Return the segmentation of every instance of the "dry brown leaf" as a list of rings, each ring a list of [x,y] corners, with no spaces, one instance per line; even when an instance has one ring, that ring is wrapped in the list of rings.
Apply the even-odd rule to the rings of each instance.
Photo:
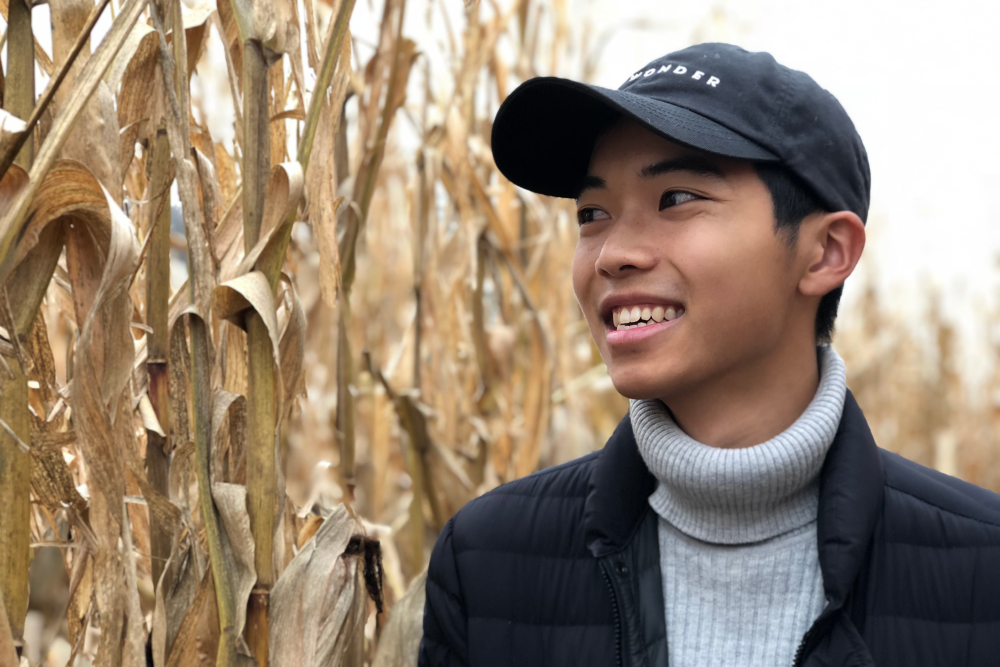
[[[296,545],[297,549],[301,550],[302,546],[311,539],[322,525],[324,521],[321,516],[311,514],[306,517],[305,522],[298,534],[296,540]]]
[[[121,64],[124,58],[117,59],[111,71],[113,75],[121,77],[121,89],[117,99],[117,120],[122,129],[118,145],[118,153],[123,176],[134,156],[135,150],[134,145],[141,135],[148,138],[156,131],[163,114],[162,76],[158,61],[158,37],[154,30],[145,24],[136,24],[123,51],[131,47],[132,52],[128,60]],[[121,74],[116,73],[115,68],[121,68]]]
[[[193,432],[191,426],[188,389],[190,385],[190,355],[188,351],[187,333],[185,324],[186,318],[178,317],[171,323],[169,371],[170,375],[169,386],[171,440],[179,445],[193,441]]]
[[[218,316],[238,325],[242,326],[246,319],[245,312],[251,309],[258,314],[265,327],[271,344],[272,368],[281,368],[280,355],[280,334],[273,293],[265,275],[259,271],[243,275],[219,286],[213,295],[213,309]],[[277,381],[273,407],[276,416],[282,414],[284,399],[283,385]],[[279,477],[278,488],[273,491],[269,490],[264,493],[273,497],[274,507],[280,508],[280,501],[284,496],[284,490]],[[264,426],[265,437],[274,443],[281,423],[276,419],[272,425]],[[247,475],[252,485],[254,472],[252,460],[248,462]],[[263,534],[273,533],[277,525],[276,521],[271,528],[265,528]],[[274,449],[272,456],[276,456],[278,450]],[[276,465],[277,461],[272,459],[271,463]],[[265,546],[269,551],[274,547]],[[267,552],[262,552],[268,556],[272,555]],[[272,407],[268,404],[264,409]],[[266,435],[270,429],[271,435]],[[274,579],[268,578],[268,583]],[[253,427],[248,424],[248,429]]]
[[[197,647],[196,638],[199,623],[206,601],[213,599],[212,595],[214,590],[211,569],[206,569],[193,600],[186,609],[173,638],[166,663],[167,667],[186,667],[195,663],[195,652]]]
[[[125,558],[125,592],[128,602],[126,613],[127,618],[123,649],[122,667],[146,667],[143,616],[139,600],[135,558],[127,509],[123,506],[123,515],[125,519],[122,523],[122,546]]]
[[[210,159],[199,149],[193,147],[192,152],[198,175],[199,193],[201,197],[202,209],[202,221],[205,231],[205,237],[209,246],[209,258],[212,263],[211,271],[213,276],[218,277],[218,252],[214,245],[214,234],[219,218],[223,202],[221,193],[218,186],[214,167]],[[209,144],[208,149],[214,157],[215,151],[211,143],[211,139],[206,132],[202,136]]]
[[[28,184],[29,177],[26,171],[17,165],[11,165],[5,174],[0,179],[0,210],[6,210],[16,198],[19,194]],[[0,110],[0,119],[13,117]]]
[[[220,144],[215,144],[217,172],[217,182],[222,198],[222,203],[224,207],[235,206],[237,189],[238,189],[235,162],[233,156]],[[241,215],[236,218],[241,219]]]
[[[84,621],[91,604],[94,589],[93,568],[93,557],[85,550],[81,550],[80,554],[74,559],[71,577],[70,597],[66,611],[70,643],[75,644],[81,639],[80,635],[85,629]]]
[[[121,46],[104,76],[104,80],[116,95],[120,95],[120,86],[127,68],[131,65],[147,36],[153,31],[151,27],[141,22],[135,25]]]
[[[86,503],[77,490],[63,455],[62,448],[71,445],[76,439],[76,435],[73,431],[63,432],[50,432],[46,429],[50,424],[34,417],[33,422],[31,455],[32,459],[31,473],[32,479],[32,490],[39,502],[54,511],[66,507],[71,507],[81,513],[86,507]]]
[[[352,535],[362,532],[362,528],[345,505],[340,504],[324,522],[315,535],[292,560],[271,591],[270,607],[271,613],[269,662],[274,667],[336,667],[343,664],[346,648],[354,634],[362,631],[364,607],[367,601],[362,584],[359,580],[358,558],[343,555]]]
[[[286,162],[272,167],[269,178],[261,226],[260,239],[247,255],[239,259],[239,252],[242,248],[242,243],[233,243],[222,262],[220,274],[222,280],[226,281],[246,273],[254,267],[258,259],[278,235],[274,233],[287,221],[298,205],[304,191],[304,178],[301,166],[296,162]],[[242,230],[237,234],[230,234],[234,238],[238,236],[242,241]],[[229,224],[238,225],[237,219]]]
[[[246,312],[252,309],[261,316],[270,336],[275,364],[280,364],[279,342],[280,338],[274,297],[266,277],[261,271],[253,271],[221,284],[216,288],[212,296],[212,310],[217,316],[243,328]]]
[[[194,72],[195,67],[201,56],[209,34],[208,30],[209,22],[216,9],[214,0],[201,0],[190,4],[182,3],[182,21],[185,32],[187,60],[187,70],[189,78]]]
[[[138,241],[131,221],[97,182],[81,165],[70,163],[64,169],[54,170],[46,182],[51,184],[51,199],[44,197],[44,203],[53,204],[60,214],[73,212],[73,220],[68,224],[66,237],[67,263],[73,291],[77,322],[81,322],[80,345],[88,354],[77,354],[77,361],[85,357],[92,357],[95,376],[99,391],[97,395],[106,406],[114,404],[131,376],[134,348],[130,325],[133,309],[128,289],[138,256]],[[99,192],[106,199],[98,217],[92,216],[93,206],[81,207],[79,216],[65,199],[75,195],[96,197]],[[46,214],[38,213],[32,223],[47,224]],[[67,178],[51,179],[52,174]],[[74,372],[74,378],[80,378],[79,372]]]
[[[117,148],[119,126],[115,109],[114,95],[105,81],[99,81],[94,94],[88,100],[67,137],[60,153],[60,158],[81,160],[110,192],[117,203],[121,203],[120,185],[122,181],[122,173]],[[93,0],[50,0],[49,4],[52,17],[53,60],[58,67],[66,61],[75,42],[83,30],[94,7]],[[90,49],[86,45],[72,64],[66,78],[55,93],[56,108],[61,109],[71,93],[73,84],[81,74],[90,57]]]
[[[153,612],[150,638],[154,667],[164,667],[174,644],[174,639],[193,604],[197,607],[196,615],[200,613],[202,602],[195,602],[200,591],[199,582],[211,581],[207,575],[199,578],[197,558],[194,552],[196,548],[189,532],[185,532],[175,542],[171,555],[155,588],[155,604]],[[184,651],[186,647],[181,647],[180,652]]]
[[[420,643],[423,633],[423,617],[426,595],[426,569],[411,582],[405,594],[393,607],[387,623],[380,636],[373,667],[416,667]]]
[[[0,596],[0,665],[18,665],[18,660],[14,640],[11,633],[11,627],[3,601],[2,596]]]
[[[56,375],[55,362],[49,340],[44,314],[40,310],[36,315],[28,344],[30,357],[32,364],[30,374],[39,384],[37,392],[40,399],[48,409],[58,400],[57,390],[59,385]]]
[[[285,300],[290,312],[279,345],[280,370],[283,390],[282,394],[283,410],[279,414],[278,424],[282,423],[291,409],[294,398],[304,391],[304,359],[306,339],[306,317],[293,283],[287,276],[283,276],[283,281],[287,286]]]
[[[298,28],[294,18],[291,0],[233,0],[232,5],[242,41],[255,40],[274,53],[279,54],[292,51],[298,43]]]
[[[243,403],[245,409],[246,398],[244,396],[220,389],[215,391],[212,408],[212,431],[214,436],[217,437],[224,424],[230,408],[236,407],[239,403]]]
[[[247,422],[247,402],[245,396],[218,388],[213,396],[212,407],[213,465],[220,465],[224,462],[220,460],[228,451],[229,463],[228,470],[218,470],[212,478],[238,483],[246,482],[242,471],[245,465],[245,445]]]
[[[243,638],[243,632],[246,619],[247,602],[257,579],[254,565],[255,549],[253,537],[250,530],[250,521],[246,506],[246,487],[236,484],[212,483],[212,496],[219,513],[223,529],[223,541],[224,571],[230,579],[235,605],[236,615],[234,621],[234,627],[226,629],[229,639],[235,641],[238,652],[249,657],[250,652]]]
[[[66,258],[77,321],[82,323],[73,360],[73,379],[70,389],[74,426],[79,436],[79,444],[88,468],[88,485],[91,491],[91,521],[98,543],[95,558],[95,578],[103,583],[95,589],[102,630],[97,665],[119,665],[122,658],[121,634],[125,619],[124,572],[118,546],[122,528],[125,484],[122,454],[135,451],[130,395],[127,385],[132,369],[133,343],[130,327],[133,305],[127,289],[139,254],[133,225],[91,174],[80,164],[67,161],[62,172],[64,186],[52,188],[53,203],[41,198],[36,202],[42,207],[50,206],[56,217],[39,216],[42,227],[52,219],[63,219],[66,225]],[[90,201],[74,210],[65,190],[77,191]],[[105,199],[103,208],[94,203],[100,193]]]
[[[124,43],[146,5],[146,0],[130,0],[121,9],[108,32],[86,64],[61,106],[51,129],[41,147],[29,173],[29,186],[20,192],[16,199],[0,216],[0,261],[6,258],[15,239],[19,236],[28,217],[29,210],[36,193],[60,152],[77,119],[95,90],[103,82],[102,78],[118,50]]]
[[[150,645],[150,652],[152,656],[153,667],[164,667],[166,660],[166,637],[167,627],[166,608],[163,591],[164,581],[173,562],[172,557],[164,567],[159,581],[155,582],[155,597],[154,608],[151,620],[150,635],[149,641]]]
[[[330,100],[324,100],[307,171],[306,192],[308,203],[308,215],[316,238],[320,259],[319,275],[321,296],[328,307],[334,308],[340,287],[341,270],[337,237],[337,212],[343,201],[343,197],[337,197],[337,176],[335,168],[334,143],[338,133],[342,109],[350,78],[350,39],[345,35],[343,50],[338,64],[345,63],[344,69],[335,76]]]
[[[162,437],[167,437],[157,417],[147,393],[143,393],[139,400],[138,408],[144,428],[158,434]]]

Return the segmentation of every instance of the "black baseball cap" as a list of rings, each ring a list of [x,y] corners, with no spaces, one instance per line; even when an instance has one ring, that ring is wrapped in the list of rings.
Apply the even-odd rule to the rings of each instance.
[[[831,211],[850,210],[866,221],[870,198],[870,170],[864,145],[847,113],[837,99],[806,74],[781,65],[767,52],[750,52],[729,44],[706,42],[660,57],[629,76],[617,91],[553,76],[529,79],[510,94],[497,112],[492,132],[492,149],[497,168],[513,183],[531,191],[550,196],[574,198],[587,171],[596,138],[615,119],[623,115],[675,143],[722,156],[763,162],[781,162],[802,179]]]

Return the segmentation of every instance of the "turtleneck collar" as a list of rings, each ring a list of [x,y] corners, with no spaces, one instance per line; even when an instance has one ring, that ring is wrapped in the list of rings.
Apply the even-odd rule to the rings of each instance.
[[[659,400],[630,400],[630,413],[639,453],[659,483],[648,501],[658,515],[682,532],[701,541],[719,544],[747,544],[772,538],[803,526],[816,519],[818,504],[818,475],[841,420],[846,390],[846,371],[843,361],[830,346],[819,346],[818,351],[820,379],[816,394],[802,415],[786,430],[764,443],[747,448],[727,449],[708,446],[691,438],[678,427],[665,405]]]

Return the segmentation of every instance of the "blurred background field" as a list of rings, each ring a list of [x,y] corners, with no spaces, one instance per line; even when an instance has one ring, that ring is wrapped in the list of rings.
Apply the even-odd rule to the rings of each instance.
[[[799,3],[691,3],[667,13],[659,3],[552,0],[290,0],[274,3],[273,31],[255,37],[238,27],[241,2],[194,0],[182,3],[186,55],[173,43],[171,1],[154,5],[165,24],[164,47],[191,71],[173,96],[190,108],[173,118],[149,9],[144,11],[58,155],[84,164],[89,210],[66,205],[50,217],[62,240],[35,239],[54,264],[36,291],[45,298],[21,327],[14,291],[25,270],[3,273],[9,306],[3,320],[7,385],[26,391],[25,433],[0,432],[0,474],[21,456],[31,458],[31,502],[24,521],[32,551],[28,611],[10,602],[25,587],[16,562],[0,571],[14,633],[31,665],[144,664],[147,647],[156,665],[186,665],[268,660],[267,623],[273,664],[413,665],[422,609],[421,576],[440,526],[468,500],[507,481],[599,449],[629,406],[613,388],[572,293],[569,272],[577,231],[571,204],[516,189],[495,170],[488,140],[496,106],[521,80],[554,73],[613,87],[647,60],[697,41],[731,40],[811,72],[845,102],[869,148],[874,172],[870,243],[860,270],[848,283],[834,344],[848,366],[848,381],[883,448],[1000,492],[1000,233],[985,178],[996,171],[996,135],[966,142],[987,124],[977,110],[998,92],[992,81],[966,91],[933,57],[926,64],[918,109],[901,87],[926,55],[906,59],[938,15],[922,5],[899,6],[907,30],[843,56],[826,44],[856,43],[870,33]],[[37,98],[64,60],[93,7],[91,0],[51,0],[32,9]],[[36,160],[84,74],[76,68],[62,85],[33,138]],[[164,157],[169,124],[185,129],[192,171]],[[134,5],[112,0],[82,57],[115,34],[111,23]],[[261,377],[273,372],[271,441],[259,438]],[[286,622],[324,636],[275,658]],[[63,192],[57,162],[41,174],[18,162],[46,194]],[[169,254],[169,302],[155,301],[148,286],[166,280],[151,258]],[[1,216],[10,215],[21,187],[10,168],[0,191]],[[265,195],[258,251],[246,227],[256,192]],[[931,127],[945,117],[959,127],[957,145],[937,146]],[[22,0],[0,0],[2,40],[13,49],[10,10]],[[254,73],[246,67],[255,40],[275,63]],[[233,591],[223,592],[210,572],[214,563],[231,570]],[[248,141],[251,118],[263,118],[266,148]],[[200,408],[211,416],[210,442],[195,441]],[[348,553],[334,564],[312,556],[310,544]],[[263,322],[264,367],[254,353],[254,317]],[[4,109],[11,110],[10,57],[4,49]],[[111,266],[121,273],[112,296],[98,293]],[[269,529],[274,536],[267,564],[254,560]],[[893,113],[910,132],[910,143],[892,135]],[[332,63],[324,94],[312,103],[326,61]],[[100,322],[89,346],[83,330],[92,311]],[[190,221],[208,238],[199,261]],[[966,21],[992,9],[969,7],[951,13]],[[165,324],[172,340],[161,349],[151,335]],[[171,173],[193,175],[194,191],[173,182]],[[350,17],[350,31],[337,43],[337,17]],[[207,337],[204,360],[190,356],[200,334]],[[253,451],[277,460],[270,478]],[[251,80],[264,107],[250,114]],[[165,241],[153,237],[157,219],[170,229]],[[181,313],[192,303],[208,327]],[[221,525],[221,552],[214,546],[212,525]],[[119,257],[108,238],[126,238]],[[248,287],[254,269],[269,281]],[[220,484],[205,496],[198,479]],[[323,585],[320,601],[309,597],[309,587]],[[85,391],[105,400],[90,406]],[[5,411],[19,394],[3,397]]]

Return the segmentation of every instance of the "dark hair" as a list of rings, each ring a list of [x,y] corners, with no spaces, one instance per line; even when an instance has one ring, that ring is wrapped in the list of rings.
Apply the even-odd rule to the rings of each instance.
[[[826,212],[826,208],[808,185],[784,165],[779,163],[758,162],[754,164],[756,172],[771,194],[775,220],[775,233],[784,234],[789,247],[794,248],[797,242],[800,225],[804,218],[815,212]],[[823,296],[818,307],[815,323],[815,335],[817,343],[829,343],[833,332],[839,304],[844,285],[840,285]]]

